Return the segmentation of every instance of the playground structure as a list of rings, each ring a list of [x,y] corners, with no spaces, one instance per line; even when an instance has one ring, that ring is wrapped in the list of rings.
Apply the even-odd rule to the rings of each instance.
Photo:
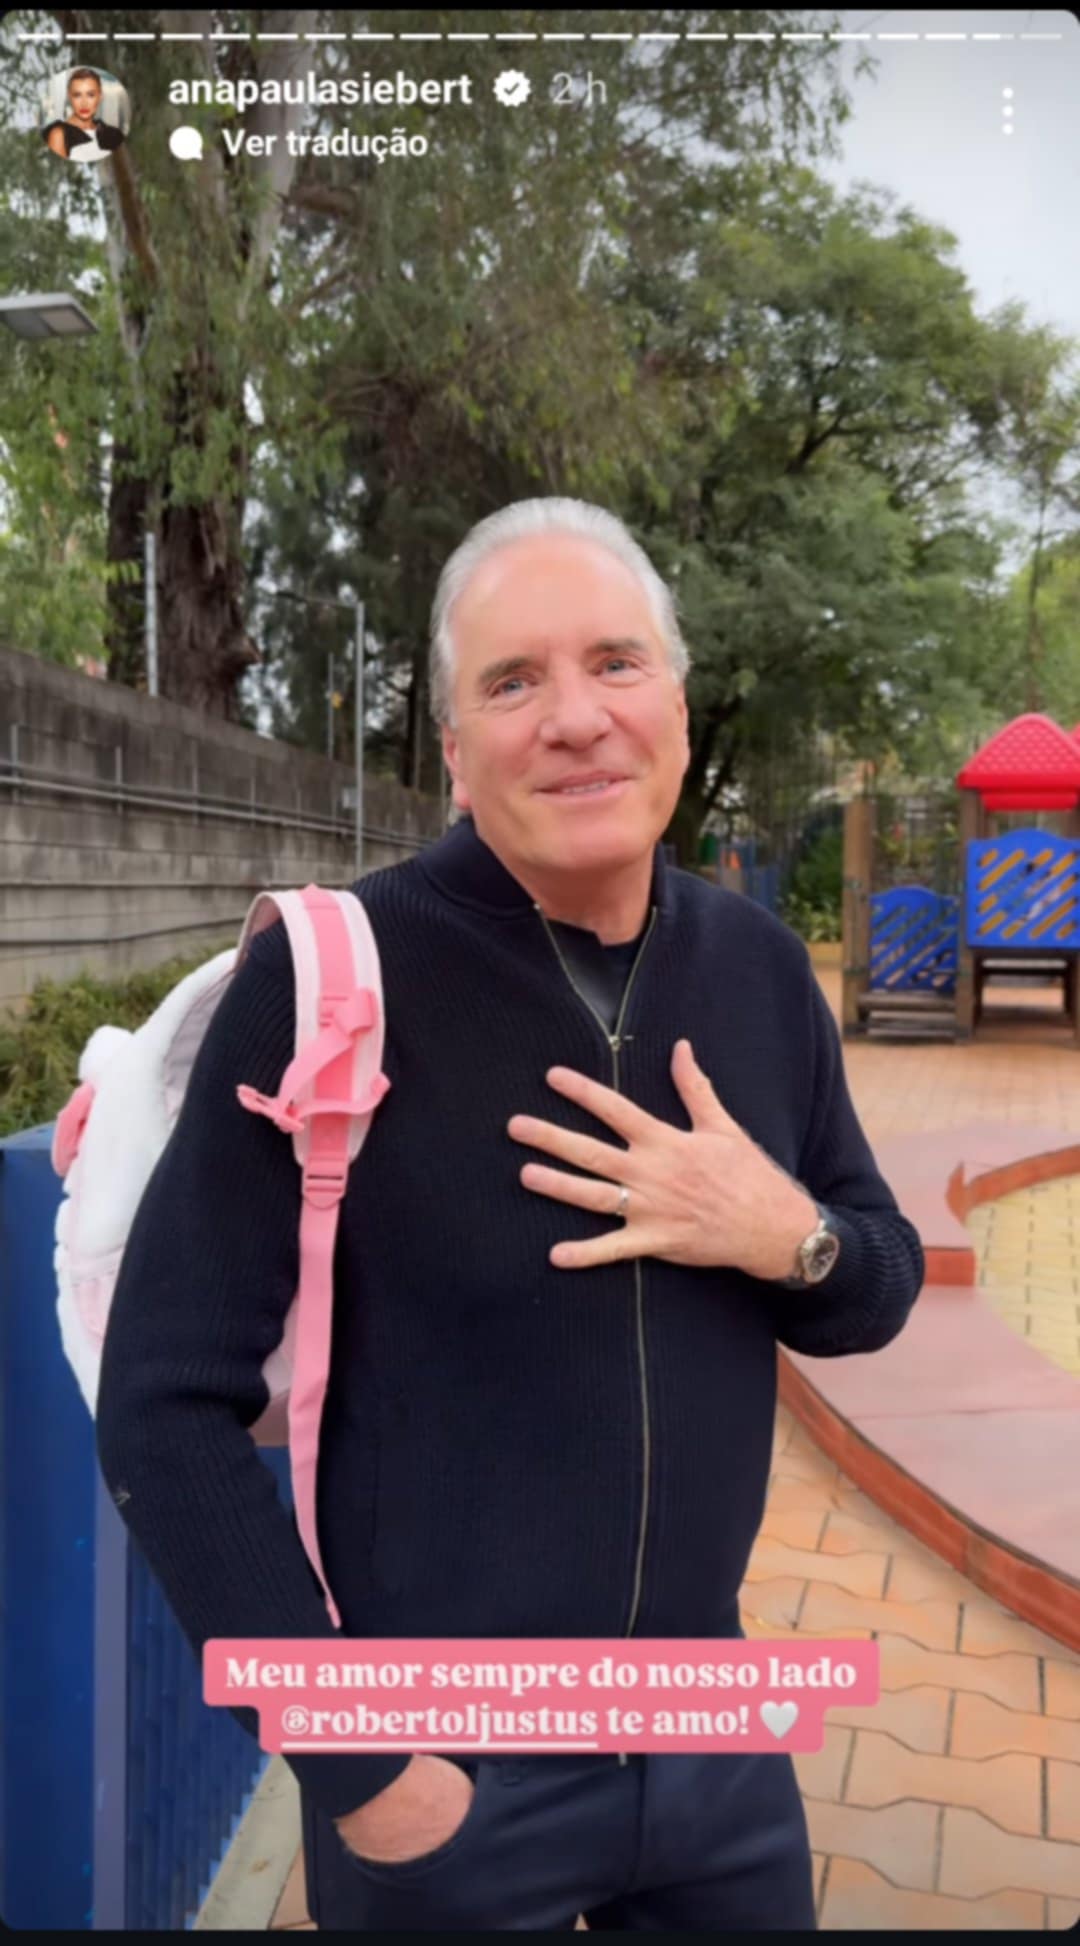
[[[1080,1037],[1080,725],[1071,734],[1045,715],[1030,713],[1016,718],[993,736],[959,772],[959,862],[954,891],[920,885],[875,885],[876,802],[869,795],[853,799],[845,807],[843,878],[843,1030],[846,1037],[971,1039],[982,1017],[985,988],[991,981],[1027,979],[1059,986],[1076,1045]],[[1012,817],[1019,813],[1053,813],[1061,829],[1011,828]]]

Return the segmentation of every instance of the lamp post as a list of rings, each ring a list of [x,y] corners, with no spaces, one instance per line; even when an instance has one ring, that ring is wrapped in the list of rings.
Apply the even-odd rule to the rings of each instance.
[[[18,337],[29,340],[48,340],[91,335],[97,333],[97,326],[75,297],[68,293],[23,293],[0,298],[0,321]]]
[[[343,601],[328,597],[300,595],[290,590],[263,587],[258,590],[261,594],[311,607],[329,607],[354,616],[355,731],[354,735],[355,775],[354,868],[357,879],[363,874],[363,785],[364,763],[364,700],[363,677],[364,605],[363,600]],[[334,657],[329,657],[328,754],[332,754],[334,693]]]
[[[363,793],[364,771],[363,758],[364,736],[364,682],[363,653],[365,622],[364,602],[358,599],[355,604],[354,639],[354,706],[355,792],[354,827],[355,872],[358,878],[363,874]]]

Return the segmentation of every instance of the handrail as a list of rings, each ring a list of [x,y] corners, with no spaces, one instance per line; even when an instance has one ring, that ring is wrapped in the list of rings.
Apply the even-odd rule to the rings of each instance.
[[[28,765],[0,756],[0,787],[73,797],[130,807],[174,812],[196,818],[202,815],[252,824],[287,825],[291,830],[354,833],[352,819],[334,814],[325,817],[293,806],[265,806],[255,801],[176,790],[162,790],[152,786],[131,787],[119,779],[111,785],[86,778],[71,782],[46,767]],[[379,844],[420,849],[436,840],[426,832],[407,833],[364,823],[363,834]]]

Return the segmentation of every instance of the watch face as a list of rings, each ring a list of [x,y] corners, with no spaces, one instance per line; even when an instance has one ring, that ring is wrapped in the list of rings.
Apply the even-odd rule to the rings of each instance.
[[[839,1253],[839,1240],[835,1235],[826,1234],[816,1238],[807,1250],[804,1265],[804,1276],[809,1283],[816,1283],[822,1281],[832,1269]]]

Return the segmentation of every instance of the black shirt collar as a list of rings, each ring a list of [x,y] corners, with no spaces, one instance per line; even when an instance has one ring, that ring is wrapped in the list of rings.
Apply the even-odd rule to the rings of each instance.
[[[438,891],[453,899],[497,917],[511,917],[534,910],[534,899],[479,835],[471,816],[464,816],[438,841],[424,849],[417,857],[418,866]],[[671,886],[662,844],[657,842],[654,851],[650,904],[665,910],[670,898]]]

